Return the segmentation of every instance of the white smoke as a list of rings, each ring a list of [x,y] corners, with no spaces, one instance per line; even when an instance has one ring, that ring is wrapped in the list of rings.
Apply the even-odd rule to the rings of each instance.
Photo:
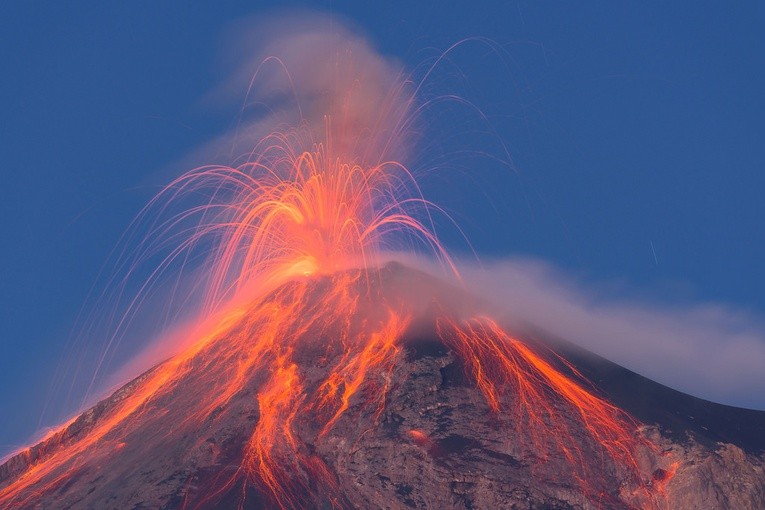
[[[209,161],[211,155],[230,160],[247,156],[259,140],[279,127],[293,127],[304,122],[316,142],[331,143],[334,155],[349,157],[362,164],[376,164],[382,159],[401,159],[412,144],[409,112],[412,106],[412,84],[408,82],[399,62],[392,58],[381,55],[359,31],[349,28],[350,24],[335,17],[318,13],[290,12],[243,20],[229,28],[225,45],[228,64],[221,84],[205,98],[204,104],[241,108],[241,115],[235,128],[207,146],[193,158]]]
[[[610,286],[608,295],[568,275],[548,264],[537,260],[525,259],[489,263],[481,269],[468,266],[461,270],[472,291],[491,300],[513,319],[528,322],[556,336],[568,340],[640,374],[663,384],[698,397],[725,404],[765,410],[765,319],[750,313],[721,303],[690,303],[674,305],[657,304],[629,298],[628,289],[623,289],[622,298],[614,298],[614,286]]]

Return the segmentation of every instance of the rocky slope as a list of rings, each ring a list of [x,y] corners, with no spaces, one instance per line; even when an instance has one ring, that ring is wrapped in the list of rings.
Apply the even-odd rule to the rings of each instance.
[[[300,453],[315,470],[285,464],[281,482],[292,496],[287,506],[311,508],[434,508],[593,509],[597,508],[736,509],[765,509],[765,413],[726,407],[681,394],[558,340],[547,341],[597,387],[598,393],[639,420],[634,433],[643,446],[635,454],[640,481],[628,477],[624,468],[603,457],[593,439],[564,405],[558,406],[560,417],[575,433],[577,457],[586,461],[587,480],[573,480],[570,458],[553,449],[540,451],[534,428],[493,411],[457,356],[436,336],[430,322],[425,318],[407,332],[401,342],[402,355],[391,371],[376,375],[390,381],[381,409],[356,397],[327,433],[312,419],[295,419],[292,432]],[[242,463],[243,447],[261,417],[258,395],[263,389],[265,374],[253,373],[247,384],[214,413],[199,422],[185,419],[204,392],[208,372],[190,370],[173,391],[150,401],[135,419],[122,421],[92,445],[5,504],[11,508],[116,508],[272,508],[276,503],[263,486],[235,476]],[[129,383],[53,436],[0,465],[0,495],[30,475],[44,462],[97,431],[127,399],[131,398],[161,365]],[[295,354],[308,394],[333,362],[308,350]],[[426,278],[405,268],[388,268],[387,285],[395,286]],[[517,405],[513,395],[506,396],[508,408]]]

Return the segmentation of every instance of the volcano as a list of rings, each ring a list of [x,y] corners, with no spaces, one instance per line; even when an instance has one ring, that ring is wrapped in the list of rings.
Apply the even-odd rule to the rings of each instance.
[[[353,270],[295,279],[228,311],[181,352],[140,375],[36,445],[19,452],[0,466],[0,507],[10,509],[45,508],[75,509],[210,508],[337,508],[692,509],[765,509],[765,413],[718,405],[671,390],[530,326],[511,333],[485,314],[483,304],[459,288],[401,264],[390,263],[378,269]]]

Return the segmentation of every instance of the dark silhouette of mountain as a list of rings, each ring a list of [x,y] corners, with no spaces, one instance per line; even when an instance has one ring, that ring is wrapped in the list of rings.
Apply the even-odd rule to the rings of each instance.
[[[598,356],[565,342],[557,341],[558,350],[581,371],[584,376],[601,390],[608,399],[643,423],[660,425],[663,435],[678,442],[687,441],[690,437],[712,449],[719,442],[732,444],[751,454],[760,455],[765,453],[765,411],[746,409],[719,404],[691,396],[660,384]]]

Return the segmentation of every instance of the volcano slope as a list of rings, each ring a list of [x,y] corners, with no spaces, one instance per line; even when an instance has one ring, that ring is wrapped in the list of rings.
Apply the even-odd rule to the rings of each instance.
[[[765,413],[717,405],[675,392],[564,342],[540,340],[540,334],[508,335],[489,318],[475,319],[482,307],[459,290],[397,263],[378,270],[354,271],[291,282],[226,315],[194,345],[136,378],[38,444],[19,453],[0,466],[0,508],[446,508],[593,509],[598,508],[765,509]]]

